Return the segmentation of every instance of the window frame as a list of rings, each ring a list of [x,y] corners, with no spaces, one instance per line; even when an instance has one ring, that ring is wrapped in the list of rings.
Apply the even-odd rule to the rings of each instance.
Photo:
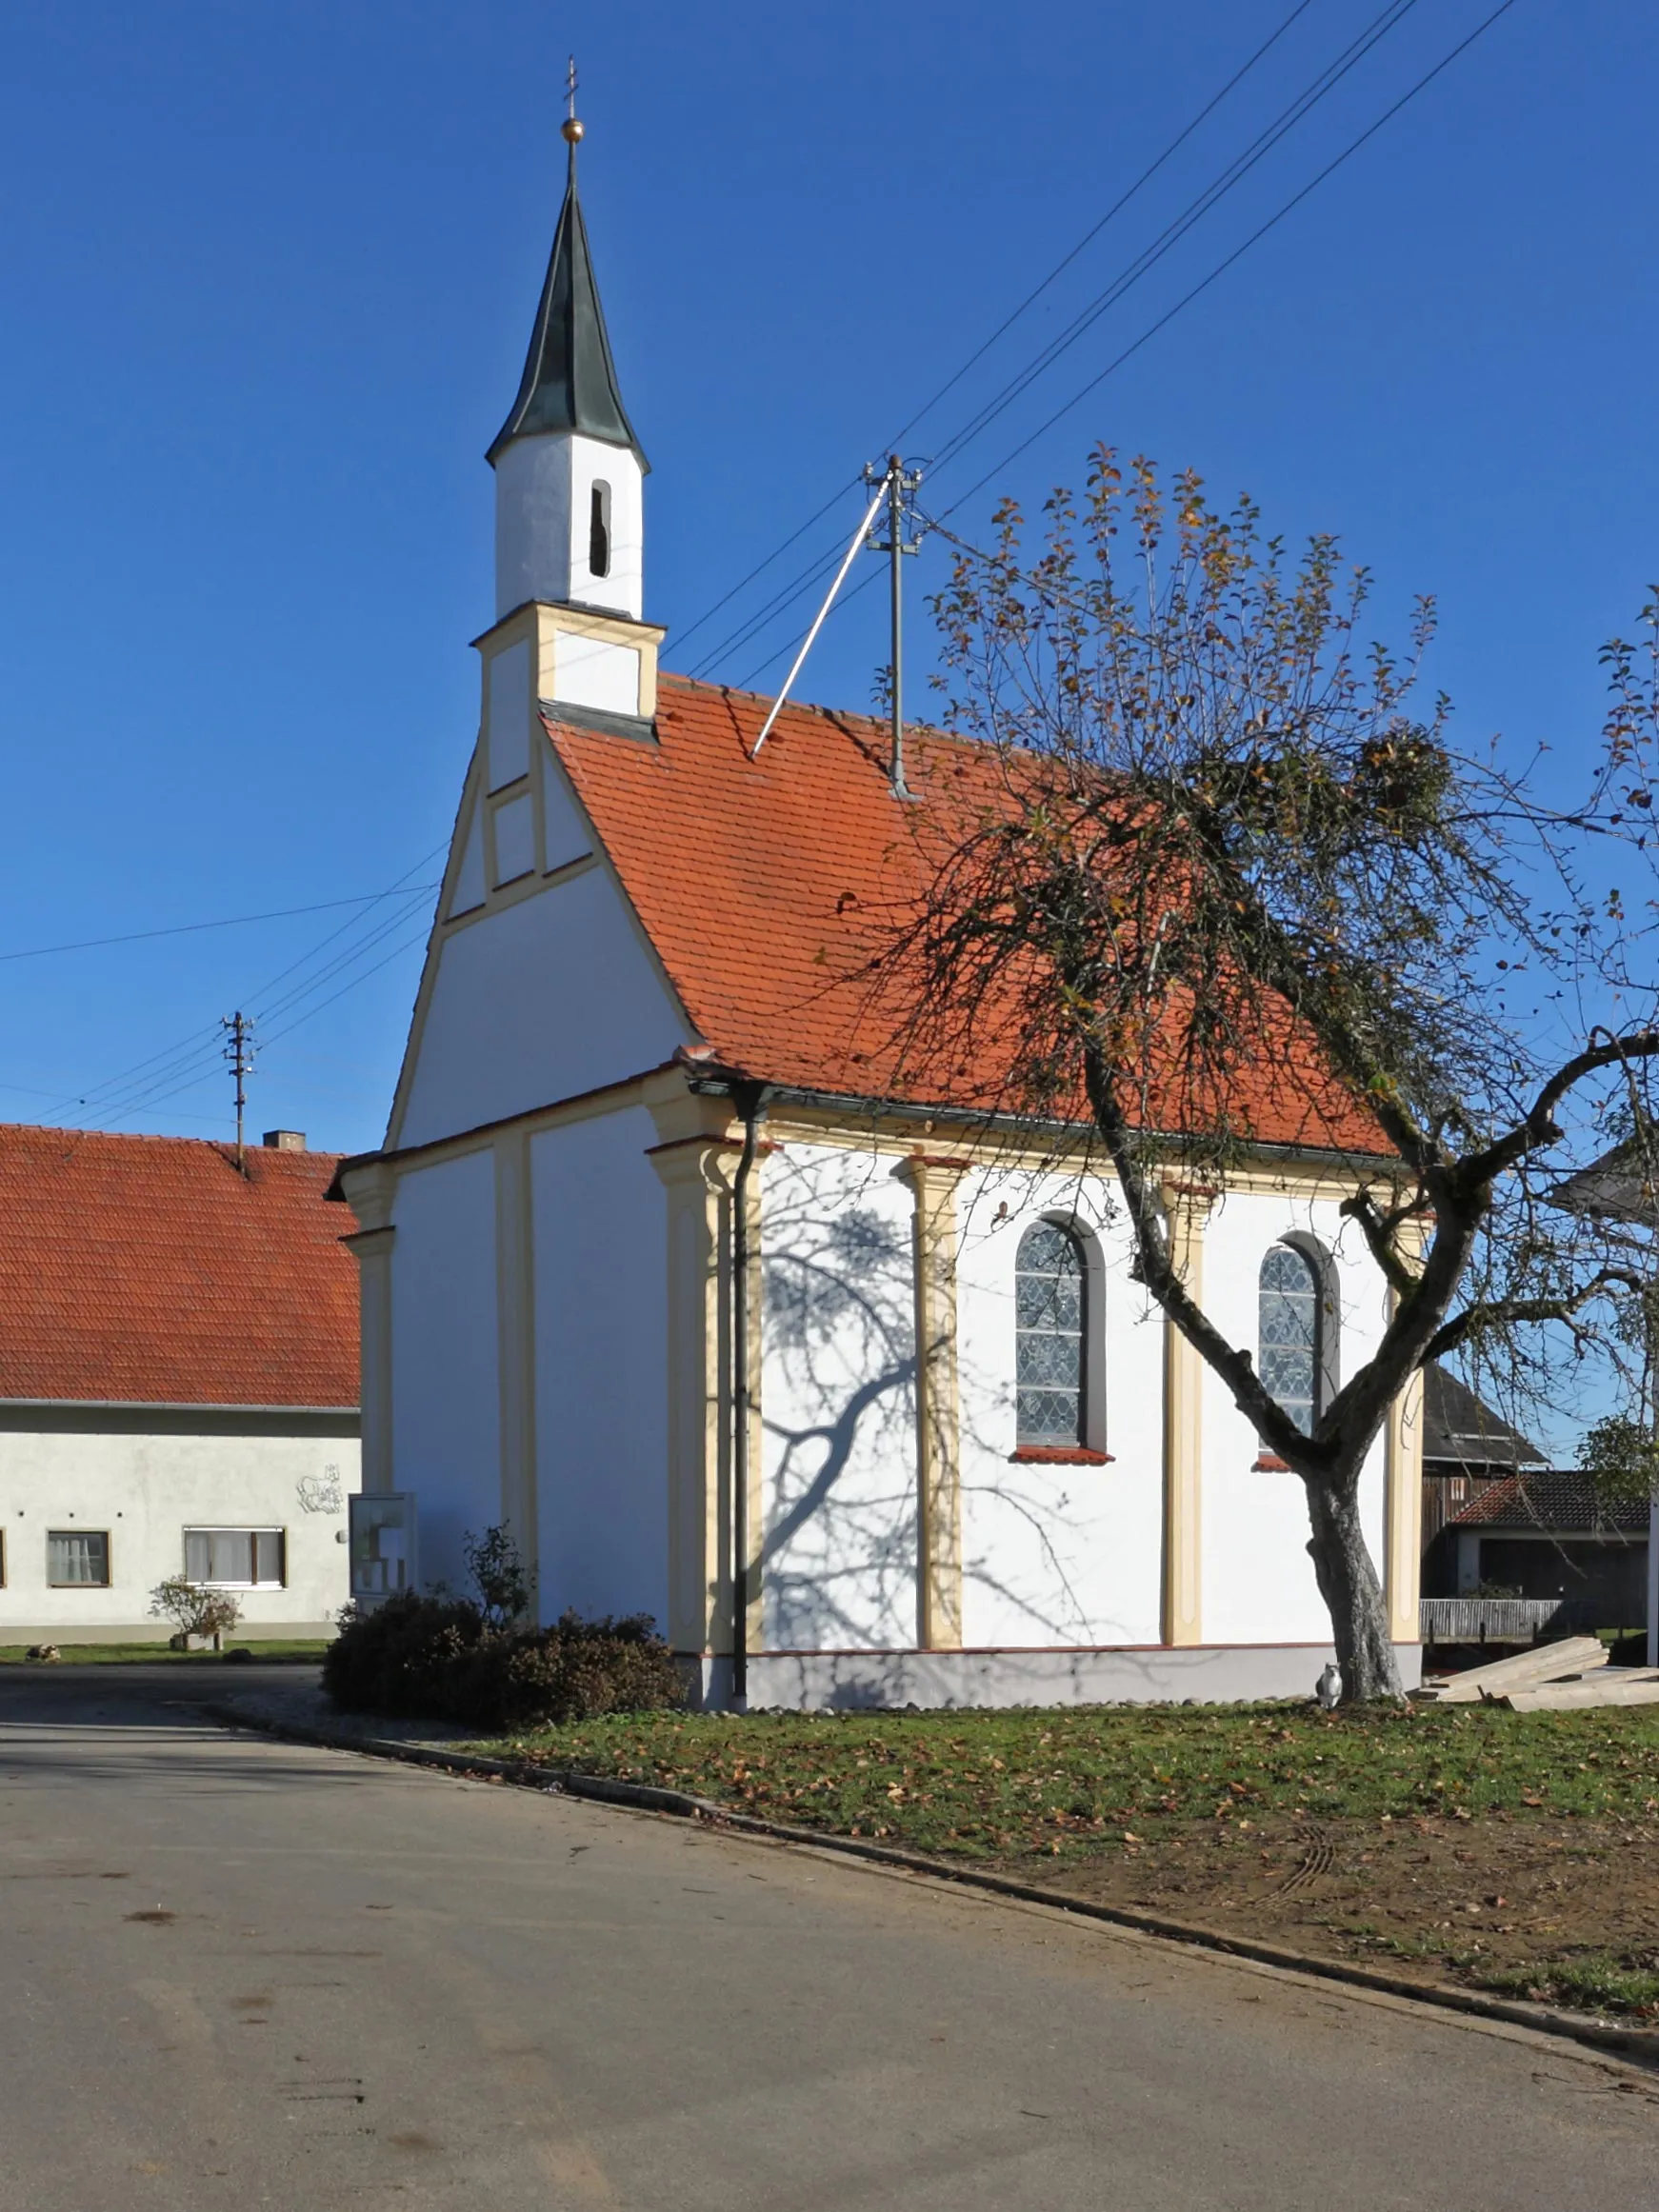
[[[1308,1268],[1314,1290],[1314,1341],[1311,1348],[1312,1386],[1309,1428],[1302,1433],[1310,1434],[1339,1390],[1340,1315],[1334,1264],[1329,1250],[1311,1235],[1292,1230],[1280,1235],[1264,1251],[1258,1266],[1255,1364],[1257,1373],[1267,1387],[1263,1360],[1262,1302],[1264,1287],[1262,1278],[1271,1254],[1280,1249],[1289,1249]]]
[[[288,1588],[287,1528],[281,1524],[185,1524],[180,1535],[185,1578],[200,1588],[244,1591],[280,1590]],[[249,1539],[250,1579],[190,1574],[190,1541],[193,1537],[210,1541],[229,1537]],[[260,1538],[274,1538],[278,1548],[278,1574],[275,1580],[258,1577]]]
[[[49,1527],[46,1531],[47,1587],[53,1589],[73,1590],[107,1589],[113,1585],[111,1533],[109,1529]],[[60,1579],[52,1573],[52,1555],[54,1544],[70,1540],[99,1541],[103,1547],[103,1576],[96,1580],[87,1578]]]
[[[1092,1353],[1098,1295],[1089,1240],[1074,1221],[1042,1214],[1022,1226],[1014,1251],[1015,1309],[1014,1327],[1014,1458],[1103,1458],[1090,1445],[1098,1384]],[[1053,1385],[1027,1384],[1020,1374],[1022,1340],[1030,1335],[1060,1335],[1060,1330],[1035,1330],[1019,1319],[1019,1285],[1022,1274],[1036,1272],[1022,1268],[1021,1257],[1030,1238],[1045,1227],[1062,1238],[1075,1257],[1079,1313],[1074,1334],[1077,1351],[1076,1417],[1070,1436],[1028,1434],[1021,1425],[1020,1396],[1024,1389],[1049,1390]]]

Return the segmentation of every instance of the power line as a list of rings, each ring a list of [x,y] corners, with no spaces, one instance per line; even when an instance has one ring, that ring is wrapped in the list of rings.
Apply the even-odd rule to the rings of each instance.
[[[381,892],[253,914],[124,933],[92,940],[74,941],[45,947],[0,952],[1,964],[181,935],[252,925],[344,907],[372,905],[388,894]],[[410,887],[425,891],[438,888],[435,883]]]
[[[1273,31],[1232,74],[1073,247],[893,436],[882,442],[883,451],[898,448],[912,430],[1046,291],[1144,188],[1279,41],[1312,2],[1298,0]],[[681,646],[831,511],[848,490],[858,488],[859,477],[849,477],[824,504],[677,635]],[[829,571],[815,566],[801,588]],[[727,648],[723,644],[711,657],[719,658]]]
[[[1050,428],[1230,269],[1247,252],[1280,223],[1514,6],[1516,0],[1500,0],[1500,5],[1408,89],[1404,93],[1239,245],[1111,361],[945,509],[941,520],[954,512]]]
[[[955,512],[1051,428],[1217,281],[1260,240],[1267,235],[1513,7],[1515,0],[1504,0],[1274,212],[1109,363],[944,509],[938,523]],[[743,681],[744,688],[787,649],[785,646],[769,654]],[[758,618],[736,642],[748,642],[766,623]],[[843,608],[857,596],[863,583],[847,593],[839,604]],[[808,585],[805,581],[790,596],[799,597]]]
[[[1418,0],[1388,0],[1388,4],[1333,59],[1326,64],[1263,130],[1215,175],[1197,197],[1047,345],[945,442],[929,466],[934,474],[978,435],[1167,254],[1403,20]],[[690,672],[698,677],[750,641],[829,573],[836,556],[833,548],[814,562],[700,659]],[[1117,204],[1120,208],[1203,118],[1201,113]],[[1080,249],[1079,245],[1029,297],[1034,300]],[[890,445],[895,448],[935,402],[929,401]],[[1209,113],[1246,71],[1241,70],[1202,113]],[[1110,220],[1112,209],[1089,234],[1090,238]],[[1294,21],[1294,14],[1282,24],[1275,39]]]
[[[408,867],[393,884],[365,902],[324,902],[325,907],[344,904],[377,906],[390,899],[398,902],[391,917],[375,917],[369,930],[316,971],[316,960],[343,936],[350,937],[371,920],[370,914],[356,913],[247,995],[247,1002],[260,1007],[265,1020],[298,1004],[372,948],[410,916],[414,902],[434,887],[408,882],[448,847],[447,840]],[[203,1081],[216,1061],[221,1032],[216,1025],[195,1031],[82,1092],[58,1096],[48,1114],[70,1108],[95,1107],[98,1120],[117,1120]],[[303,979],[272,1005],[264,1002],[277,985],[297,974]]]
[[[1071,249],[952,375],[933,394],[886,446],[890,448],[900,447],[916,427],[1052,285],[1143,189],[1290,29],[1313,0],[1300,0],[1270,34]]]
[[[934,473],[977,436],[1153,268],[1402,22],[1418,0],[1389,0],[1389,4],[1282,111],[1107,288],[1085,306],[1071,323],[1011,379],[941,449],[932,463]]]

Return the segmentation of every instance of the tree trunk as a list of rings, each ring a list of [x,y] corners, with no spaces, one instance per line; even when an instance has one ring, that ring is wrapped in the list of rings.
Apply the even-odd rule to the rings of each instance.
[[[1345,1703],[1401,1701],[1404,1695],[1391,1644],[1384,1595],[1363,1537],[1358,1507],[1356,1475],[1337,1488],[1317,1481],[1305,1482],[1312,1534],[1308,1546],[1321,1594],[1331,1619]]]

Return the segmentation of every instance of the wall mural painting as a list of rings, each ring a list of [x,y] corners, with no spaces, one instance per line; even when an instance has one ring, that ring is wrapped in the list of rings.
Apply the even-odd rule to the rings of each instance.
[[[319,1474],[302,1475],[296,1484],[296,1494],[301,1509],[308,1513],[339,1514],[345,1512],[345,1498],[340,1469],[337,1465],[328,1464]]]

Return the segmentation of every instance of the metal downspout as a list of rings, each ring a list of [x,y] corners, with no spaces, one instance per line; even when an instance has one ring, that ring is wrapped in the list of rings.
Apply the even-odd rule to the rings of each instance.
[[[731,1096],[744,1125],[743,1145],[733,1181],[732,1262],[732,1351],[734,1370],[731,1394],[734,1427],[732,1441],[731,1587],[732,1604],[731,1700],[734,1709],[747,1709],[748,1608],[750,1598],[750,1527],[749,1524],[750,1372],[749,1187],[758,1144],[758,1126],[765,1097],[765,1085],[740,1081],[731,1085]]]

